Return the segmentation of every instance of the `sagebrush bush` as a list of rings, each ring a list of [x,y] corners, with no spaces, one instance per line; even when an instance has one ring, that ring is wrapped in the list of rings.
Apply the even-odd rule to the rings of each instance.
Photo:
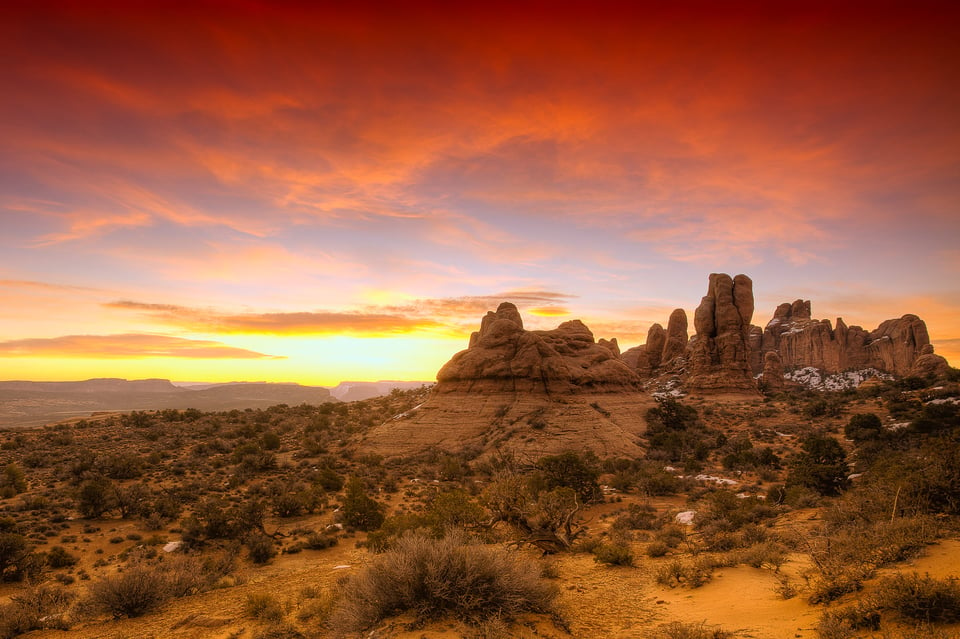
[[[605,543],[600,545],[593,550],[594,560],[598,563],[619,566],[632,566],[634,562],[634,557],[629,546],[624,543]]]
[[[557,588],[541,579],[537,564],[525,562],[519,555],[498,547],[486,547],[470,541],[463,533],[452,532],[441,539],[433,539],[420,532],[411,532],[402,536],[391,549],[376,557],[364,570],[348,577],[341,585],[328,625],[337,633],[357,632],[369,628],[388,616],[405,611],[413,611],[420,616],[453,615],[469,623],[478,623],[491,618],[509,618],[524,612],[546,613],[552,611]]]
[[[884,579],[878,589],[877,596],[881,606],[911,620],[928,623],[954,623],[960,621],[960,581],[956,578],[937,579],[927,575],[921,576],[915,572],[908,575],[900,574]]]
[[[102,579],[91,586],[89,592],[89,601],[93,610],[111,615],[115,618],[130,617],[138,617],[160,606],[172,596],[168,581],[165,575],[147,566],[135,566],[115,575]]]

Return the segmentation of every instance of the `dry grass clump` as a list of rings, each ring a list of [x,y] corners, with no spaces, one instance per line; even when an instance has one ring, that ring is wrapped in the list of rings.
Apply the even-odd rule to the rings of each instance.
[[[673,588],[679,586],[691,588],[697,588],[704,585],[712,579],[715,563],[710,558],[702,557],[689,562],[685,562],[679,559],[675,559],[665,564],[658,569],[655,577],[658,584]]]
[[[280,622],[284,616],[283,607],[278,599],[272,595],[267,593],[253,593],[248,595],[245,603],[244,610],[246,615],[254,619],[276,623]]]
[[[519,556],[501,548],[490,548],[470,541],[462,532],[452,532],[440,539],[432,539],[420,532],[404,534],[390,550],[377,557],[362,571],[347,578],[342,584],[328,622],[334,632],[342,634],[364,630],[393,614],[411,610],[422,617],[450,614],[466,622],[475,624],[494,618],[510,618],[525,612],[551,613],[557,592],[556,586],[542,581],[536,564],[524,562]]]
[[[720,628],[716,627],[709,627],[704,623],[671,622],[659,626],[645,635],[645,639],[733,639],[735,635]]]

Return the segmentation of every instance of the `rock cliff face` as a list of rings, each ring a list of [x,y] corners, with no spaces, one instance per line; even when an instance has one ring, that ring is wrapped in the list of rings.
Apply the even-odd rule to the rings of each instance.
[[[688,322],[686,313],[681,307],[673,311],[670,316],[667,327],[665,341],[662,352],[661,363],[668,364],[678,357],[685,356],[688,344]]]
[[[726,274],[710,274],[707,295],[703,297],[694,315],[695,335],[690,344],[691,348],[688,386],[694,389],[712,391],[745,391],[756,390],[750,363],[749,337],[754,305],[751,279],[745,275],[738,275],[733,278]]]
[[[504,301],[495,312],[489,312],[482,320],[480,330],[472,335],[469,348],[456,354],[438,373],[436,393],[467,392],[507,392],[557,394],[585,392],[612,392],[637,390],[640,379],[616,354],[610,343],[598,344],[590,330],[579,320],[568,321],[551,331],[528,331],[523,328],[522,320],[515,305]]]
[[[684,361],[677,359],[686,357],[688,345],[688,326],[686,312],[682,309],[675,309],[670,316],[666,330],[658,323],[653,324],[648,331],[645,344],[629,349],[622,354],[623,361],[643,378],[647,378],[669,370],[675,372]]]
[[[813,367],[831,374],[854,369],[875,368],[881,371],[898,375],[910,375],[918,359],[930,345],[925,323],[915,315],[910,314],[883,322],[877,329],[869,332],[858,326],[848,326],[838,317],[835,330],[829,320],[812,320],[810,301],[797,300],[792,303],[780,304],[764,330],[761,349],[765,352],[778,351],[785,369]]]

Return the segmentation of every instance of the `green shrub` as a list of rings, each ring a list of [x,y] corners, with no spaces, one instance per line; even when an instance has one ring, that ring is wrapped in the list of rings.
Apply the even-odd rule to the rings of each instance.
[[[346,490],[341,509],[341,516],[344,524],[350,527],[364,531],[370,531],[378,529],[384,521],[384,506],[368,495],[361,479],[352,476],[346,483]]]
[[[846,487],[849,470],[846,459],[846,453],[836,440],[828,436],[812,435],[802,442],[802,450],[795,455],[790,463],[790,470],[787,480],[787,487],[800,486],[813,490],[822,495],[832,496],[837,495]]]
[[[341,585],[329,622],[335,632],[345,633],[362,631],[391,615],[411,610],[422,617],[451,614],[469,623],[500,617],[507,618],[526,612],[551,613],[557,592],[556,587],[542,580],[537,566],[501,548],[489,548],[471,542],[461,533],[454,532],[438,540],[419,533],[408,533],[398,540],[392,549],[376,557],[367,568],[348,577]]]

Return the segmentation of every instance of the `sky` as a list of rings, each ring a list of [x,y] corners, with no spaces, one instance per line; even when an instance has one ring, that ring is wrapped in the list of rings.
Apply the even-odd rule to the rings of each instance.
[[[501,300],[517,303],[528,328],[552,328],[564,320],[582,319],[598,338],[617,337],[622,349],[642,343],[652,322],[664,324],[673,308],[695,309],[713,272],[744,273],[753,278],[757,325],[765,326],[779,302],[812,299],[813,317],[874,328],[883,320],[914,312],[925,320],[938,353],[960,367],[960,13],[956,2],[463,2],[345,3],[10,0],[0,11],[0,379],[75,380],[97,377],[166,378],[181,381],[266,380],[330,385],[342,380],[431,379]]]

